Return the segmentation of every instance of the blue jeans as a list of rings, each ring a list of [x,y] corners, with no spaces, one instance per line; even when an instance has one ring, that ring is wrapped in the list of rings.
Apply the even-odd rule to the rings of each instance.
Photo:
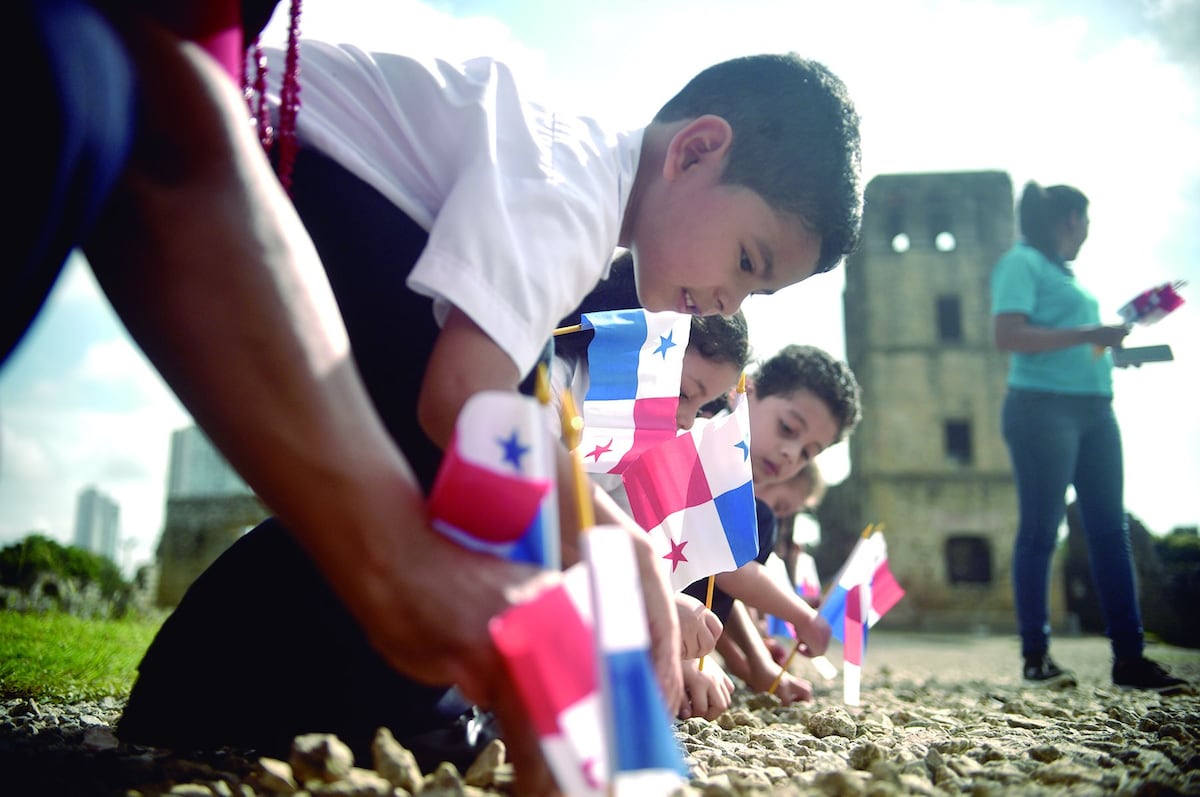
[[[1002,412],[1002,431],[1010,453],[1019,501],[1019,523],[1012,563],[1014,597],[1023,655],[1030,656],[1047,652],[1049,643],[1048,600],[1049,573],[1059,528],[1065,514],[1065,495],[1068,485],[1074,485],[1085,534],[1093,577],[1115,657],[1141,656],[1143,648],[1143,635],[1127,520],[1123,504],[1123,457],[1119,430],[1109,398],[1008,389]]]

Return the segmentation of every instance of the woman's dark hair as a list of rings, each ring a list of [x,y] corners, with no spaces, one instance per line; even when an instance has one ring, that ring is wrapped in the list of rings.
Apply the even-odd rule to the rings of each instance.
[[[1055,236],[1061,225],[1073,214],[1085,215],[1088,207],[1088,198],[1078,189],[1065,185],[1056,185],[1043,188],[1034,181],[1028,181],[1025,186],[1019,204],[1019,220],[1021,233],[1026,242],[1039,250],[1050,259],[1056,262],[1062,259],[1055,246]]]

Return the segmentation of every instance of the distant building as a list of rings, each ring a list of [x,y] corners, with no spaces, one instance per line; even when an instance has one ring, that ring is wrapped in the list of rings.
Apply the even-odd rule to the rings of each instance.
[[[199,428],[195,425],[172,432],[167,492],[167,499],[244,495],[250,494],[251,490],[218,452]]]
[[[817,558],[823,575],[835,571],[867,523],[884,523],[891,569],[908,594],[887,617],[889,626],[1003,630],[1014,627],[1011,580],[1011,552],[1017,524],[1017,502],[1007,450],[1000,432],[1000,410],[1006,388],[1007,356],[991,343],[990,273],[1015,236],[1012,183],[1006,172],[989,172],[881,175],[867,185],[861,247],[846,260],[844,305],[847,359],[863,389],[863,420],[850,439],[851,474],[830,490],[818,511],[823,535]],[[1055,624],[1064,618],[1060,570],[1055,567],[1051,611]]]
[[[80,493],[77,502],[74,539],[74,546],[101,555],[116,563],[119,538],[119,505],[111,498],[90,485]]]
[[[165,527],[157,547],[155,603],[167,607],[176,605],[188,587],[213,561],[248,529],[265,518],[268,513],[251,490],[217,451],[198,427],[193,426],[172,432],[166,506]]]

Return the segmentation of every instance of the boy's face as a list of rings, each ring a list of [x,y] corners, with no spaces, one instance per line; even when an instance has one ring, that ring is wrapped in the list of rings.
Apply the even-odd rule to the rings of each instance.
[[[750,387],[749,392],[749,413],[751,437],[751,459],[754,487],[763,487],[790,479],[818,454],[838,440],[839,426],[828,405],[808,389],[800,389],[788,395],[772,395],[759,399]]]
[[[683,357],[679,403],[677,411],[677,428],[686,430],[691,429],[701,407],[733,388],[740,376],[740,371],[734,364],[727,361],[719,362],[707,358],[690,346],[685,352]]]
[[[728,147],[719,136],[729,128],[704,122],[718,117],[701,117],[673,137],[662,171],[641,190],[636,206],[632,206],[628,245],[634,255],[638,295],[643,307],[653,311],[669,310],[700,315],[732,315],[749,294],[773,292],[811,276],[819,259],[821,239],[794,216],[775,212],[756,192],[720,182]]]
[[[768,485],[756,490],[756,497],[767,503],[777,517],[784,518],[794,515],[806,507],[810,496],[809,479],[794,478],[787,481]]]

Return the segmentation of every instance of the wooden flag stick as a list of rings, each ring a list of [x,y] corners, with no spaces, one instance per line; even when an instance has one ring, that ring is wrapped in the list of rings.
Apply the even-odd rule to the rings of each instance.
[[[590,483],[583,468],[583,464],[577,449],[583,426],[583,422],[570,391],[563,391],[562,416],[561,415],[564,436],[571,451],[572,465],[580,531],[582,534],[595,525],[594,511],[589,488]]]
[[[705,605],[706,609],[711,610],[715,584],[715,575],[709,575]],[[698,663],[698,671],[702,672],[703,670],[705,657],[701,656]]]
[[[783,676],[788,670],[791,663],[798,652],[801,643],[798,638],[796,643],[788,657],[781,667],[780,672],[774,680],[767,691],[768,694],[774,694]]]
[[[582,331],[584,326],[580,324],[573,325],[557,328],[553,331],[552,335],[556,337],[562,335]]]

